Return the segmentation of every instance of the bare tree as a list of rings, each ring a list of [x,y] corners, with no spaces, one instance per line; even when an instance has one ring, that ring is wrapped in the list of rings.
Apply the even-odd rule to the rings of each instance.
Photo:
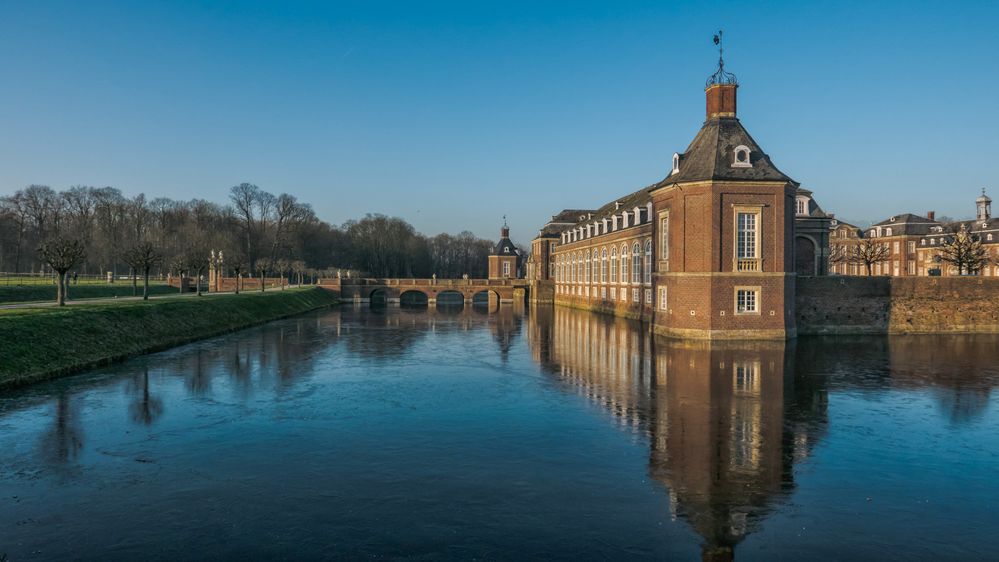
[[[262,293],[265,289],[266,274],[272,267],[270,260],[266,258],[258,258],[254,264],[254,269],[257,273],[260,281],[260,289]]]
[[[856,244],[848,247],[838,246],[831,251],[829,260],[833,263],[842,263],[859,264],[864,266],[869,277],[873,274],[873,265],[884,262],[888,260],[890,256],[890,252],[889,248],[886,244],[870,239],[863,239]]]
[[[55,237],[41,244],[38,249],[38,254],[58,274],[57,291],[57,302],[59,306],[64,306],[68,287],[67,278],[67,272],[85,259],[86,251],[83,242],[78,239],[71,239],[63,237]]]
[[[983,245],[979,236],[969,232],[963,223],[947,240],[940,248],[940,260],[957,268],[959,275],[972,275],[976,274],[989,263],[990,259],[987,250]]]
[[[150,270],[155,266],[162,262],[163,258],[162,254],[159,250],[152,242],[146,241],[142,241],[126,249],[122,254],[122,258],[134,271],[143,273],[143,300],[148,300],[149,292],[149,280]]]
[[[232,270],[235,277],[235,287],[234,291],[236,295],[240,293],[243,273],[248,269],[247,260],[245,256],[238,254],[230,254],[229,261],[229,266]]]
[[[279,275],[280,279],[279,283],[282,290],[285,290],[286,280],[287,274],[291,268],[290,261],[283,259],[278,259],[273,264],[273,268]]]
[[[201,279],[204,272],[207,268],[209,263],[210,250],[202,245],[198,244],[187,250],[184,257],[187,265],[188,271],[192,273],[196,284],[196,292],[197,296],[202,296]]]
[[[309,270],[303,260],[295,260],[290,263],[291,271],[296,275],[297,283],[300,287],[304,282],[304,276]]]

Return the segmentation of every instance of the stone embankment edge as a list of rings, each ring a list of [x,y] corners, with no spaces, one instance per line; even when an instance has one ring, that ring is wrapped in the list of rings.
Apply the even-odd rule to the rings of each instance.
[[[138,356],[165,350],[197,341],[231,333],[277,320],[294,316],[308,312],[341,304],[337,294],[322,288],[308,288],[304,289],[267,293],[267,297],[278,298],[282,295],[300,295],[304,291],[315,292],[316,296],[323,295],[315,301],[306,305],[231,325],[220,326],[216,329],[209,329],[195,333],[187,333],[164,339],[122,352],[113,352],[97,358],[87,359],[54,369],[33,372],[12,378],[11,374],[4,369],[2,351],[0,349],[0,391],[5,391],[73,375],[87,370],[120,362]],[[226,299],[227,295],[204,300],[207,304],[216,299]],[[154,306],[161,302],[146,301]]]

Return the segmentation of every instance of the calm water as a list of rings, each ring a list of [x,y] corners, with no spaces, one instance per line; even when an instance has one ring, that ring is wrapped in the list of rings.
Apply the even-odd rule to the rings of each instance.
[[[498,312],[341,309],[315,313],[146,357],[0,397],[0,553],[19,560],[255,558],[564,559],[740,559],[995,559],[999,523],[999,338],[992,336],[802,339],[793,344],[712,345],[653,339],[632,322],[563,309],[534,311],[502,307]]]

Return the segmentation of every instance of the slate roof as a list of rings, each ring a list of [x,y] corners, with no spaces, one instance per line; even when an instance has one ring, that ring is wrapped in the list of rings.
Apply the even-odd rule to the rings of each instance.
[[[665,185],[676,183],[711,180],[775,181],[795,182],[778,169],[742,125],[737,117],[716,117],[707,120],[688,147],[686,151],[680,154],[679,171],[667,177],[660,184]],[[750,149],[750,167],[733,167],[735,148],[741,145]]]
[[[603,220],[605,218],[609,218],[615,214],[626,211],[630,211],[635,207],[645,207],[651,199],[651,191],[657,188],[659,184],[653,184],[623,197],[612,201],[604,205],[595,211],[592,211],[592,217],[582,219],[577,221],[577,224],[585,224]]]
[[[492,255],[519,255],[519,250],[515,244],[507,237],[502,237],[493,249]]]
[[[880,226],[892,228],[893,235],[923,235],[929,233],[932,227],[943,225],[936,220],[932,220],[926,217],[909,213],[904,213],[874,224],[866,230]]]

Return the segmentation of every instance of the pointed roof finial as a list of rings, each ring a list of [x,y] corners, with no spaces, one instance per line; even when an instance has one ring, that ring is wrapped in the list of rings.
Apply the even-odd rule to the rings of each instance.
[[[724,50],[723,41],[723,30],[719,30],[713,37],[713,43],[718,46],[719,54],[718,68],[716,72],[709,77],[706,84],[706,88],[715,85],[737,85],[738,83],[736,76],[729,72],[725,71],[723,55]]]
[[[505,214],[503,215],[504,225],[503,223],[504,228],[507,228],[507,218]]]

